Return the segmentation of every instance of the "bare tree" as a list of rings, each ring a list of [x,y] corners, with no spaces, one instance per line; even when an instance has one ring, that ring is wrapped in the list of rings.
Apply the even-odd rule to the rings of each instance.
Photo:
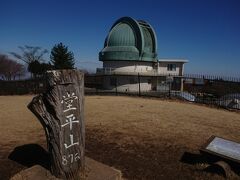
[[[16,76],[20,76],[19,77],[25,73],[25,69],[23,65],[9,58],[5,55],[0,54],[0,74],[2,79],[7,80],[15,80]]]
[[[24,45],[26,46],[21,46],[17,47],[22,51],[22,54],[20,54],[13,52],[11,52],[9,53],[18,59],[23,61],[28,64],[34,61],[40,61],[38,62],[44,61],[43,59],[44,53],[45,55],[48,51],[45,49],[40,48],[42,47],[34,46],[30,46]]]
[[[44,61],[43,57],[48,51],[45,49],[40,48],[42,47],[34,46],[30,46],[24,45],[26,46],[21,46],[17,47],[23,52],[20,54],[13,52],[11,52],[9,53],[18,59],[21,60],[26,63],[28,67],[28,71],[35,77],[36,75],[35,71],[37,70],[31,68],[33,63],[38,62],[40,63]]]

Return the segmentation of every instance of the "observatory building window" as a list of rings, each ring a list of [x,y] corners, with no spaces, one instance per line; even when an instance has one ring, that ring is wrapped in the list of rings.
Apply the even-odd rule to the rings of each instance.
[[[176,71],[176,64],[168,64],[167,66],[167,70],[170,71]]]

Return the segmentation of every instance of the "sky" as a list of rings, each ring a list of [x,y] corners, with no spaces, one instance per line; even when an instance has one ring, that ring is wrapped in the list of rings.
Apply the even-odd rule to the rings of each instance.
[[[116,20],[124,16],[129,16],[135,19],[141,19],[150,23],[156,32],[158,43],[158,58],[183,58],[189,60],[185,67],[185,73],[236,76],[240,78],[240,0],[143,0],[139,1],[133,0],[110,1],[98,0],[43,0],[39,1],[31,0],[0,0],[0,53],[7,54],[10,52],[21,52],[18,47],[26,45],[35,46],[39,46],[49,50],[49,53],[44,57],[48,63],[51,49],[54,45],[60,42],[67,46],[74,54],[77,68],[83,68],[93,72],[97,67],[102,67],[102,63],[98,59],[98,53],[102,50],[105,39],[111,27]]]

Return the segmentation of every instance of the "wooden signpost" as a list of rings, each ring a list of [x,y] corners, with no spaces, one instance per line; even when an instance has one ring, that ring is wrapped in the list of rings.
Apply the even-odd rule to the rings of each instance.
[[[55,71],[51,71],[47,72],[47,89],[46,93],[34,97],[28,107],[38,118],[44,128],[46,135],[48,148],[51,158],[51,171],[53,175],[60,178],[73,180],[84,179],[85,175],[84,167],[85,165],[84,153],[85,147],[85,137],[84,114],[84,74],[76,70],[59,70]]]

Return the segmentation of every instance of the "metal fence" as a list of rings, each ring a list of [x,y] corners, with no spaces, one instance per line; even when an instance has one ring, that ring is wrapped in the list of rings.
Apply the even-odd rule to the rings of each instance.
[[[95,94],[102,95],[123,95],[153,97],[160,98],[177,99],[194,103],[204,104],[232,109],[236,109],[240,110],[240,78],[230,77],[217,76],[203,75],[191,74],[187,74],[183,76],[169,76],[165,75],[159,76],[145,76],[139,75],[134,77],[136,81],[130,81],[133,76],[113,75],[93,75],[85,77],[85,94],[91,95]],[[146,90],[146,88],[142,87],[144,82],[143,79],[147,79],[151,81],[149,83],[151,88]],[[122,79],[129,79],[129,83],[124,86],[122,82],[121,83]],[[109,79],[111,86],[104,87],[106,79]],[[128,86],[134,86],[134,88],[128,88]],[[127,90],[124,90],[123,85],[125,88]]]
[[[0,79],[0,95],[16,95],[33,94],[37,94],[41,93],[45,91],[46,84],[44,79],[37,79],[33,80],[29,79],[31,80],[26,80],[8,81],[1,81]]]
[[[121,95],[136,96],[174,99],[178,99],[194,103],[198,103],[233,109],[240,109],[240,78],[217,76],[187,74],[183,76],[174,76],[162,75],[154,76],[137,74],[139,75],[103,75],[96,74],[92,75],[85,75],[85,95]],[[40,79],[36,80],[8,81],[0,81],[0,95],[12,95],[35,94],[41,93],[45,91],[46,84],[44,79]]]

